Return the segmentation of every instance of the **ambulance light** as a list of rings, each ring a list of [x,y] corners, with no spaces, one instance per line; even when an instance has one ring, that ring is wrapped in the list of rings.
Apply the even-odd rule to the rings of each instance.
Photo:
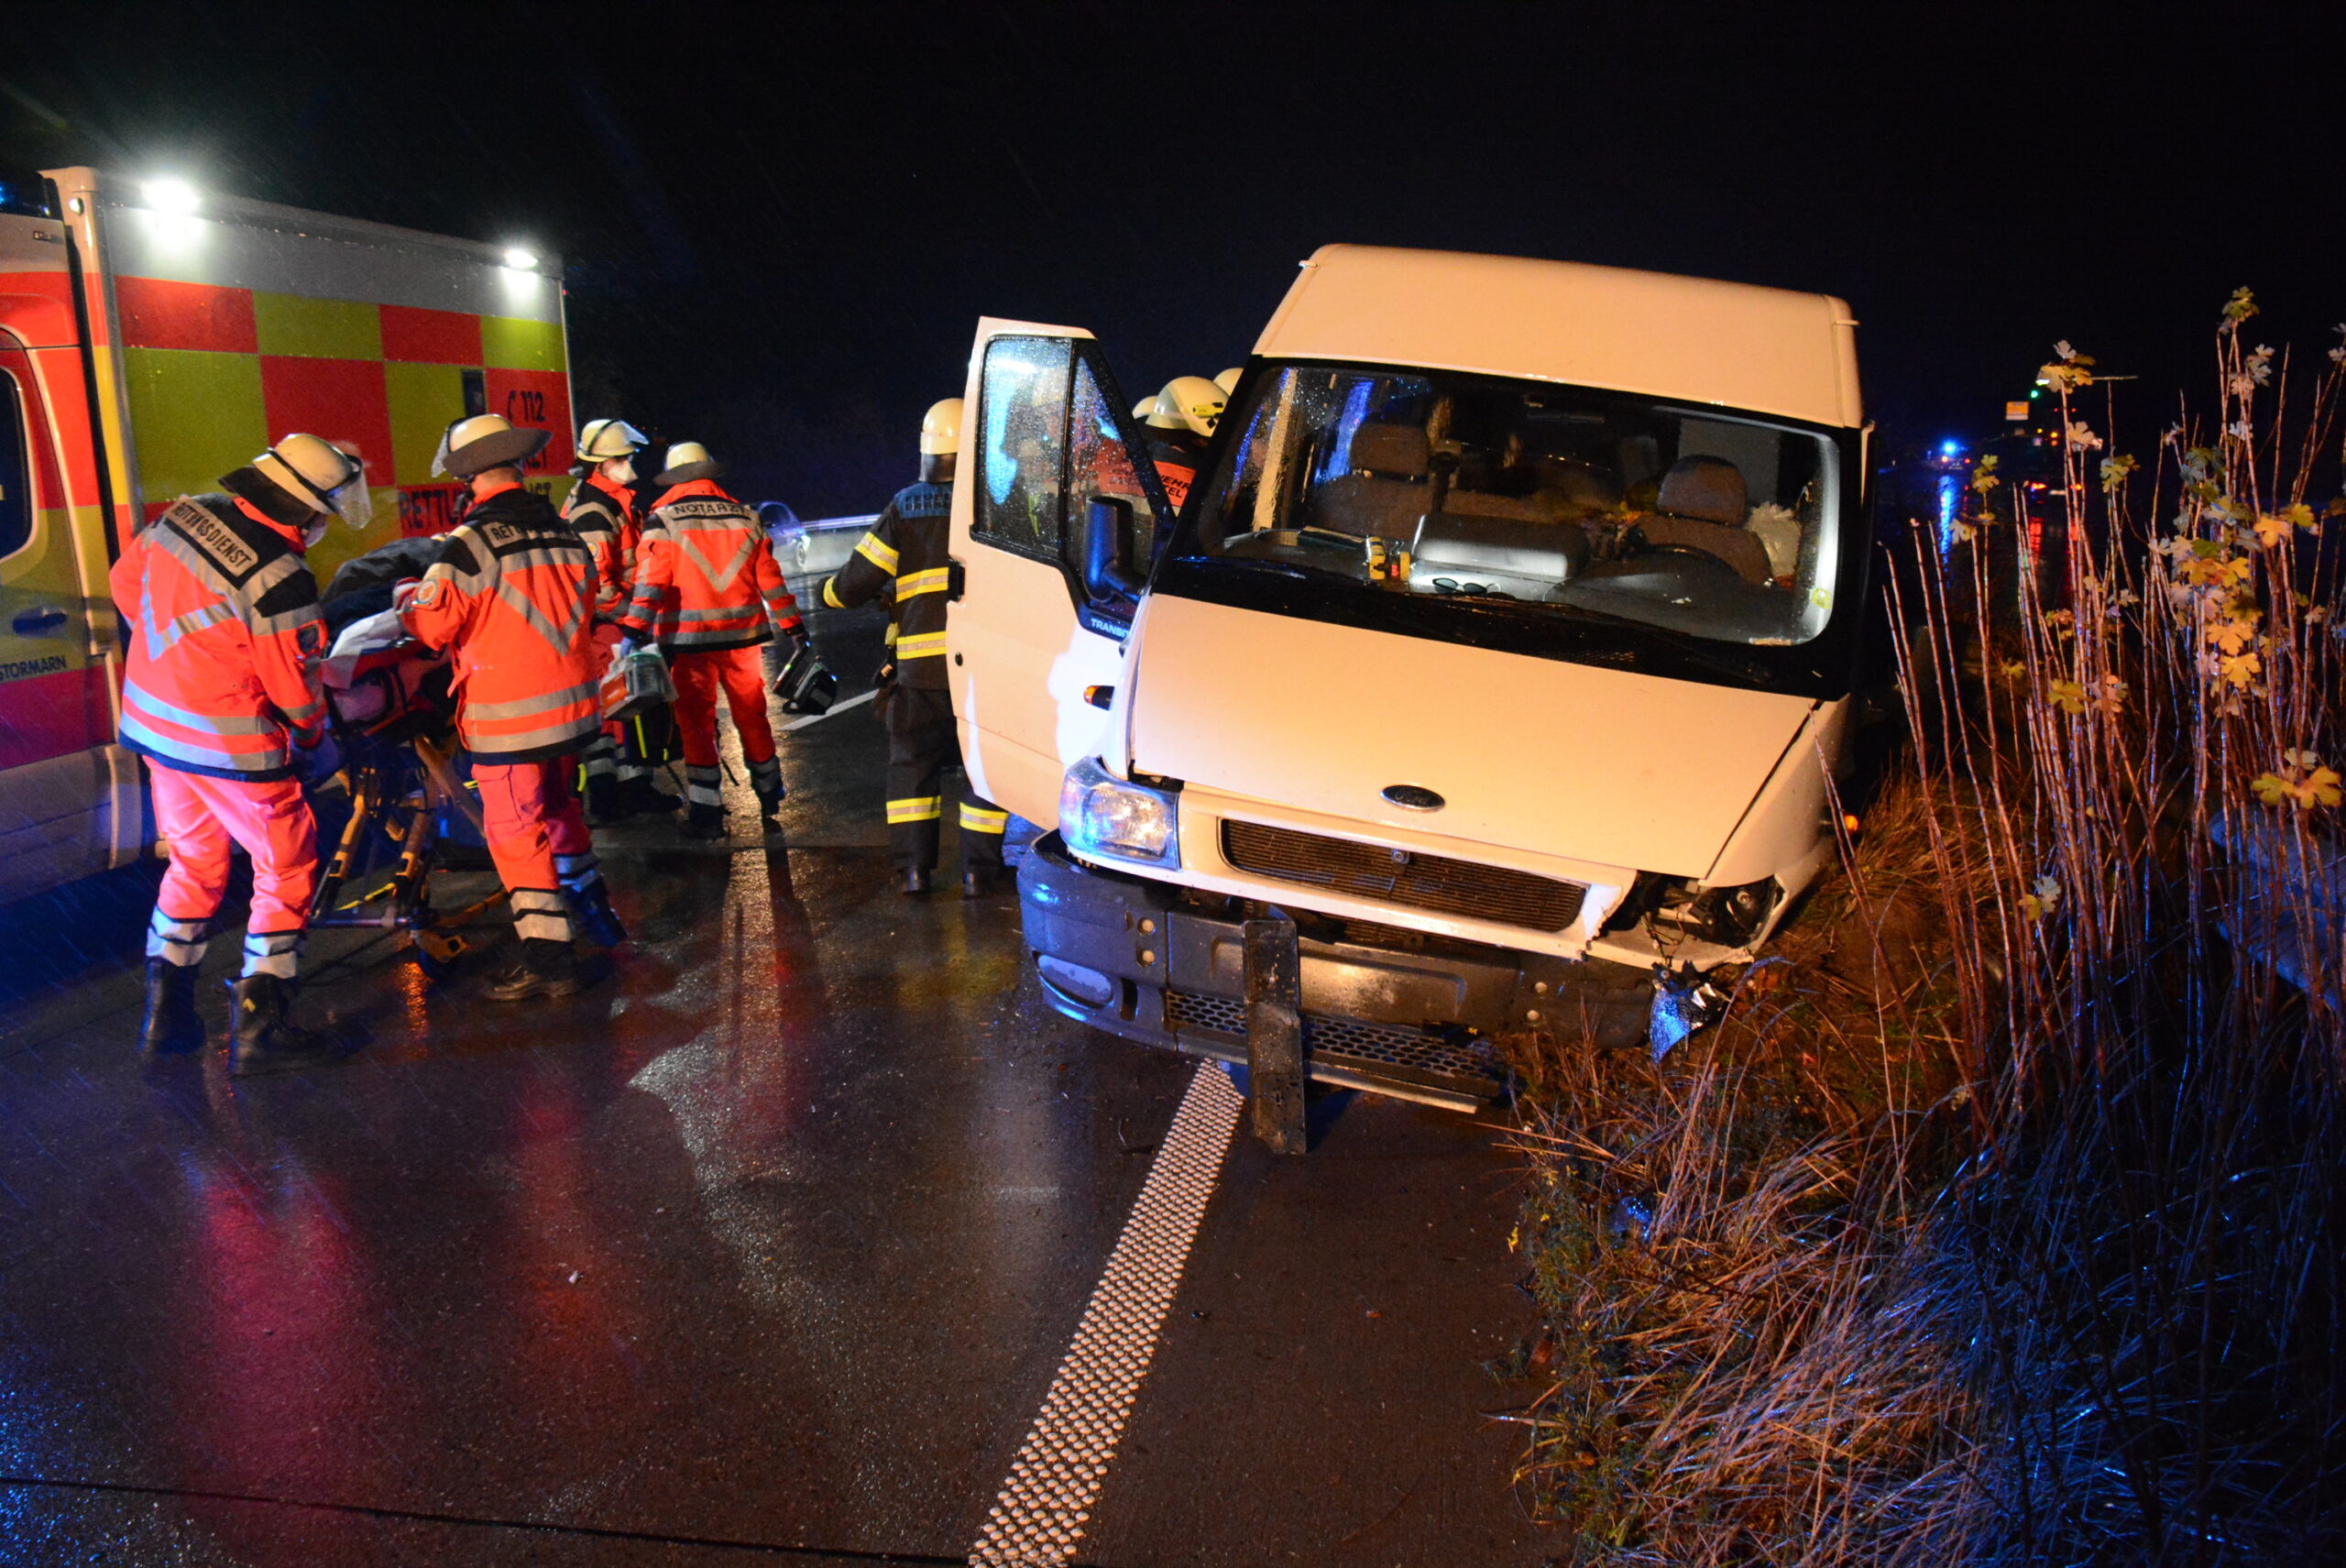
[[[525,248],[515,247],[504,249],[502,265],[515,270],[532,270],[538,266],[538,258],[535,254]]]
[[[144,189],[148,205],[156,212],[168,214],[181,215],[194,213],[200,205],[200,196],[194,187],[183,180],[167,177],[148,181]]]

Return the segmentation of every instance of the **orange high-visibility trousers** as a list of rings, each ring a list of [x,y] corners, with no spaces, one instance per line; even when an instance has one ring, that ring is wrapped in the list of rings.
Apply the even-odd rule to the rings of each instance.
[[[765,798],[780,798],[783,785],[768,710],[762,647],[755,644],[723,650],[678,650],[670,658],[671,674],[678,693],[673,708],[686,766],[686,798],[689,805],[712,807],[721,805],[716,709],[720,689],[730,710],[755,794]]]
[[[521,938],[568,942],[573,935],[564,889],[580,887],[598,877],[583,808],[573,784],[577,761],[572,755],[541,761],[504,764],[475,762],[471,768],[482,807],[484,834],[493,861],[508,893]]]
[[[209,924],[217,914],[226,890],[231,842],[246,849],[254,872],[243,973],[265,972],[290,979],[295,975],[318,872],[314,819],[298,782],[290,777],[266,781],[195,774],[149,764],[158,832],[170,848],[170,861],[160,885],[146,951],[177,965],[193,965],[203,957]]]

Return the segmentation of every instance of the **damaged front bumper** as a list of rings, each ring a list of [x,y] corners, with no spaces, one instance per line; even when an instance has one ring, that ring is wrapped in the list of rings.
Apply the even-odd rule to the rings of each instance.
[[[1497,1046],[1501,1036],[1593,1037],[1601,1044],[1633,1044],[1646,1038],[1654,992],[1650,972],[1606,961],[1518,952],[1378,924],[1324,916],[1282,905],[1298,927],[1307,1066],[1314,1080],[1467,1110],[1505,1093],[1507,1069]],[[1055,832],[1036,842],[1018,872],[1025,931],[1047,998],[1066,1015],[1129,1039],[1227,1061],[1246,1061],[1244,923],[1262,906],[1079,864]]]

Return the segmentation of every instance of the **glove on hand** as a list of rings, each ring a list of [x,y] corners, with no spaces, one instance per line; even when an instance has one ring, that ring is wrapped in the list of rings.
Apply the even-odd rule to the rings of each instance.
[[[324,729],[309,744],[295,744],[291,761],[298,781],[306,789],[314,790],[322,786],[342,770],[344,760],[340,748],[330,729]]]

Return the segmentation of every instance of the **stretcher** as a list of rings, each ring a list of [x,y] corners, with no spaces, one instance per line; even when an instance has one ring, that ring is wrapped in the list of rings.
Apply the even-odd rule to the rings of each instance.
[[[312,928],[378,928],[403,933],[407,951],[428,980],[442,980],[469,945],[460,929],[506,897],[503,887],[458,909],[443,910],[433,900],[433,876],[455,858],[482,864],[487,854],[480,806],[467,777],[455,731],[448,660],[402,634],[387,612],[354,620],[341,630],[322,671],[350,811],[322,872],[311,913]]]

